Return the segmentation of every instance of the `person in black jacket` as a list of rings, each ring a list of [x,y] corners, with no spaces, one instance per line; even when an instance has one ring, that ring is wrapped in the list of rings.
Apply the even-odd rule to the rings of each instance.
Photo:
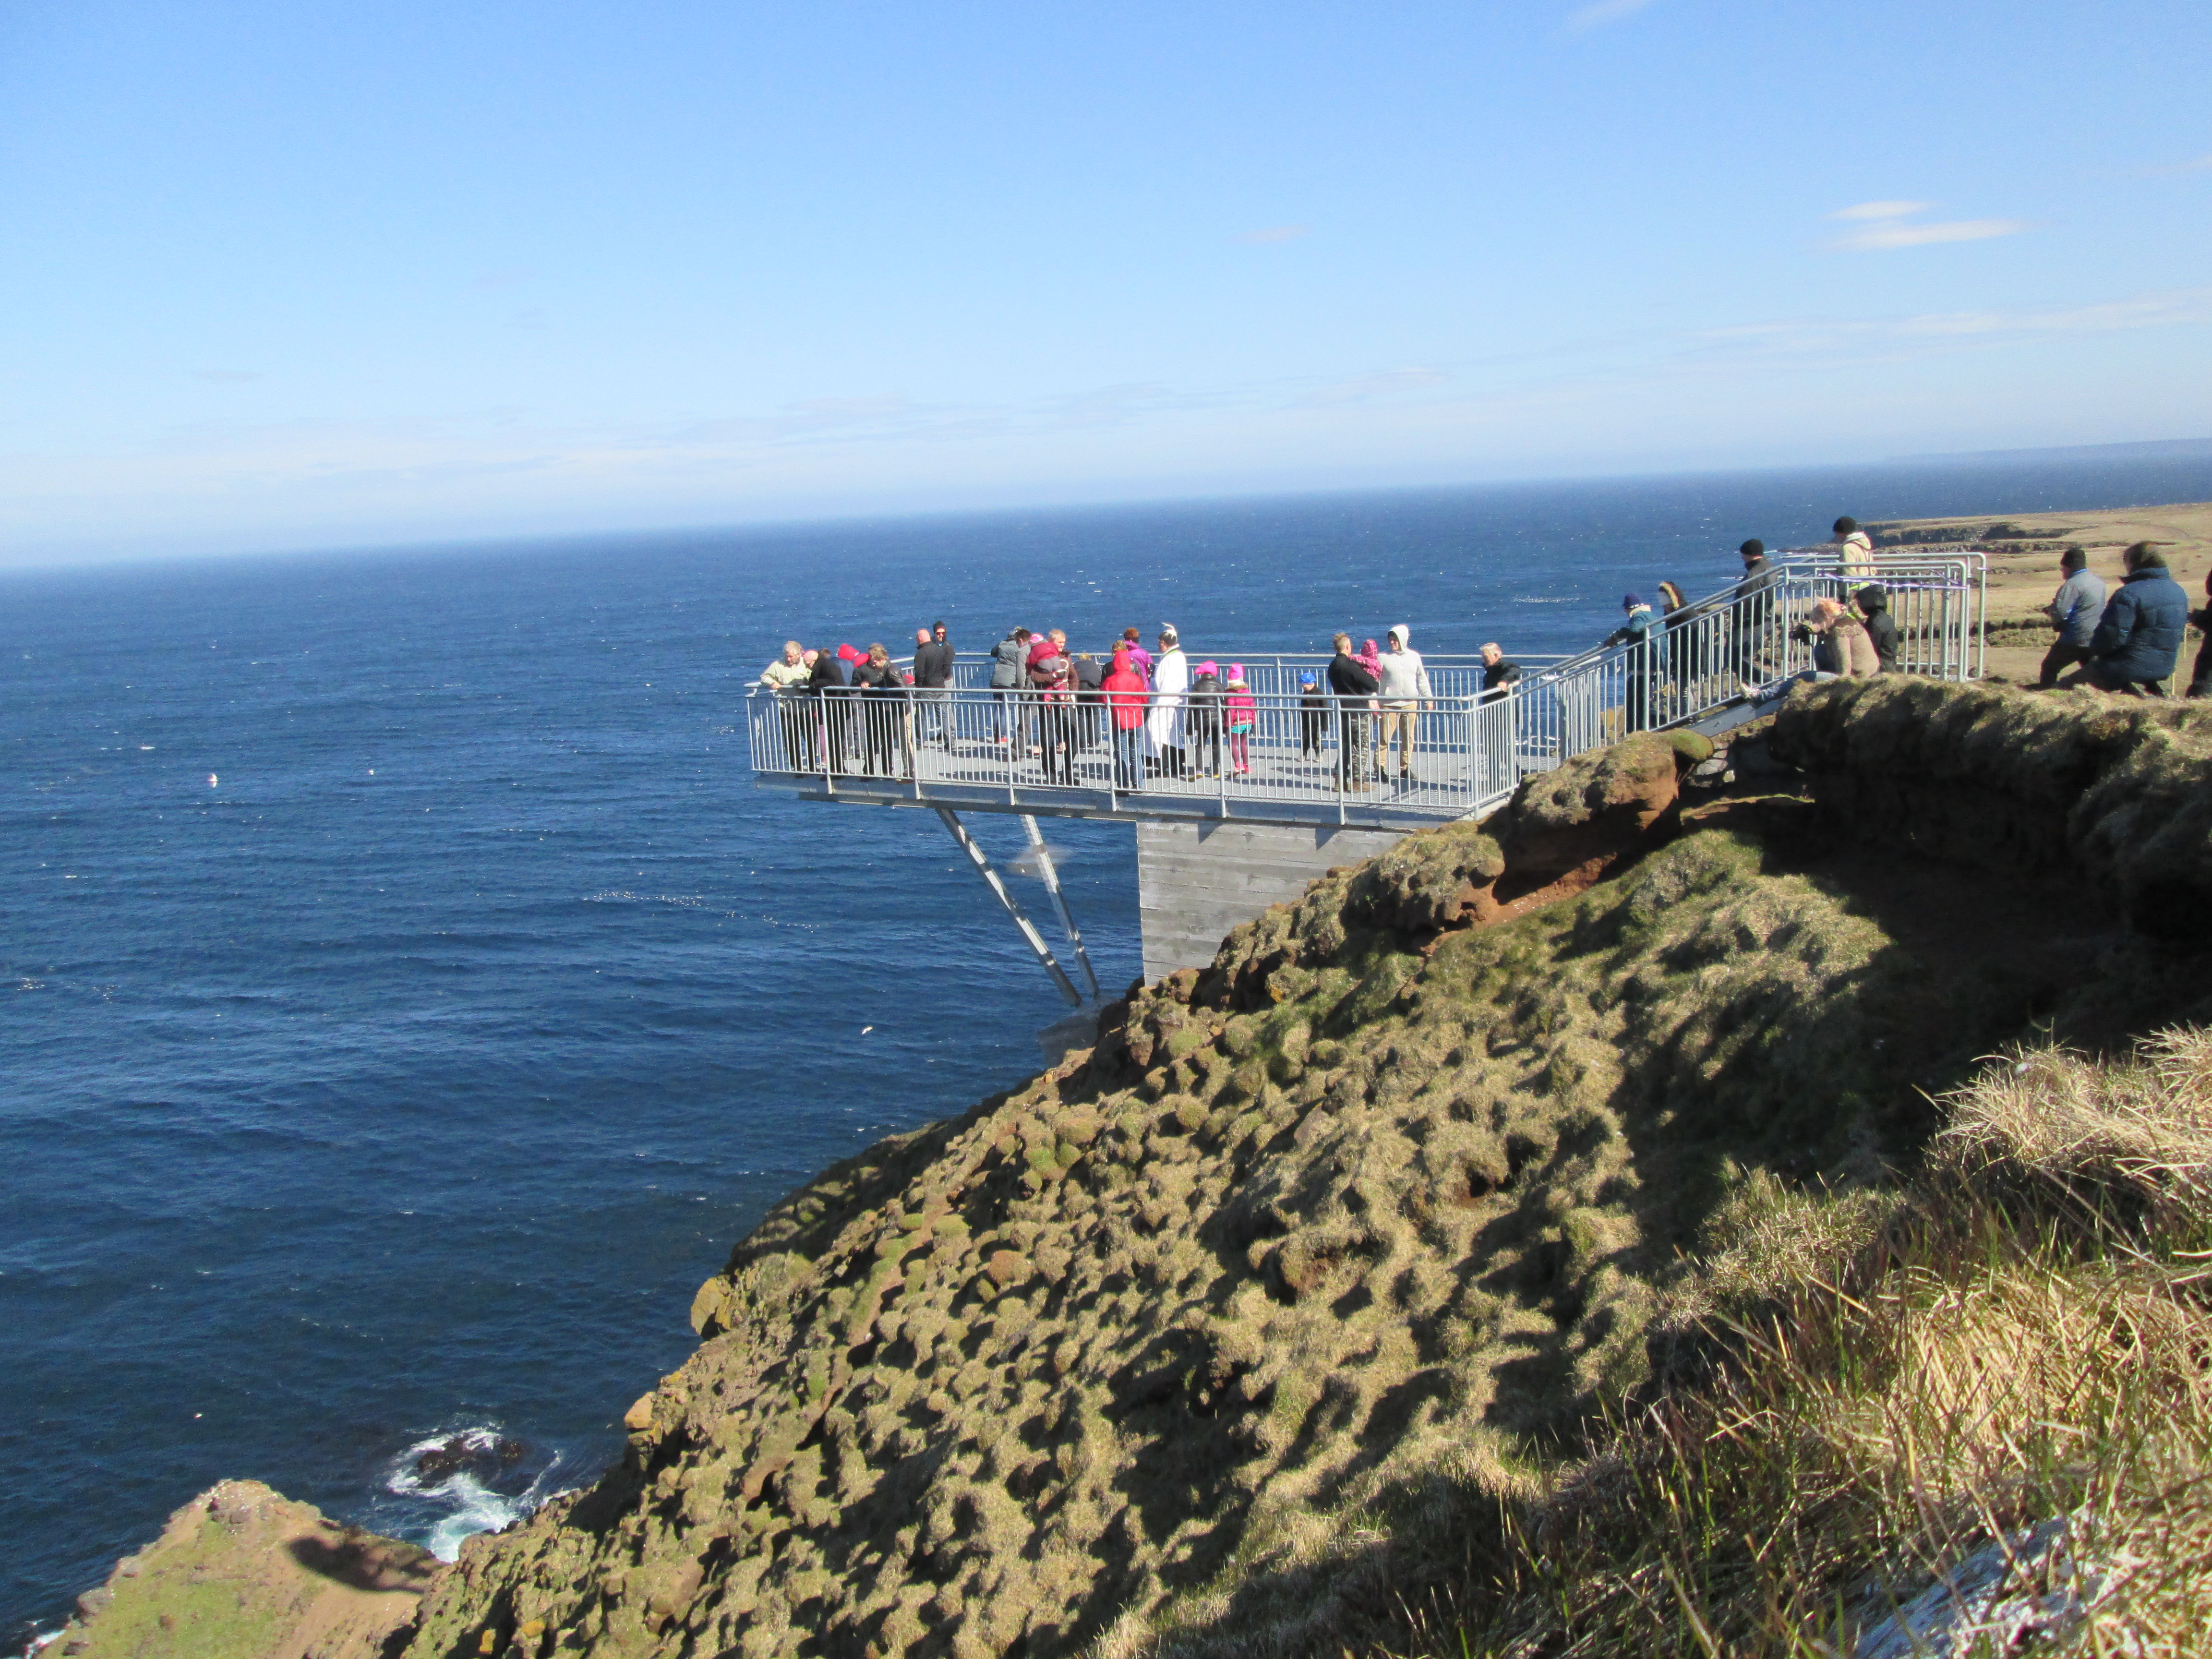
[[[1774,591],[1781,581],[1781,573],[1766,556],[1763,541],[1755,538],[1745,540],[1739,548],[1744,574],[1731,593],[1735,607],[1731,646],[1730,672],[1737,681],[1747,685],[1762,684],[1765,672],[1762,660],[1768,647],[1782,632]]]
[[[1328,685],[1339,701],[1338,783],[1340,790],[1364,791],[1370,787],[1370,766],[1368,750],[1372,722],[1369,717],[1369,704],[1380,690],[1380,681],[1352,656],[1351,637],[1340,632],[1334,639],[1335,654],[1328,669]]]
[[[1878,584],[1869,584],[1858,589],[1853,595],[1853,604],[1860,614],[1879,662],[1881,673],[1898,671],[1899,630],[1894,619],[1888,612],[1886,589]]]
[[[1321,755],[1328,714],[1328,696],[1322,689],[1320,676],[1309,669],[1299,673],[1299,713],[1301,739],[1301,759],[1310,755],[1318,763]]]
[[[1185,728],[1193,772],[1200,776],[1215,777],[1220,775],[1224,701],[1218,665],[1210,659],[1197,664],[1185,702]]]
[[[880,642],[870,646],[866,659],[853,670],[852,680],[862,702],[861,720],[865,735],[866,761],[862,770],[874,775],[897,776],[904,729],[906,685],[901,672],[890,661],[887,650]]]
[[[945,622],[938,619],[927,631],[918,630],[913,664],[915,738],[918,742],[935,742],[948,750],[951,744],[951,735],[948,720],[955,651],[948,638]]]
[[[1480,648],[1483,665],[1480,700],[1487,701],[1505,696],[1522,678],[1521,665],[1504,657],[1501,647],[1495,641],[1485,642]]]
[[[817,700],[817,714],[823,738],[823,770],[830,772],[842,772],[848,747],[848,692],[843,665],[833,648],[824,645],[817,651],[808,679],[808,694]]]
[[[2091,641],[2092,659],[2082,671],[2089,682],[2105,690],[2164,696],[2161,682],[2174,672],[2189,620],[2188,600],[2153,543],[2141,542],[2130,546],[2124,555],[2124,580],[2109,599]]]

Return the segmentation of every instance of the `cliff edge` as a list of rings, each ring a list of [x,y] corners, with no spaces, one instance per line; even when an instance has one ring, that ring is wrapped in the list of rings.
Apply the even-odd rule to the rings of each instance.
[[[2209,985],[2194,953],[2212,908],[2212,718],[2189,708],[1879,679],[1801,690],[1765,739],[1790,774],[1778,794],[1686,801],[1680,781],[1701,740],[1641,737],[1532,781],[1499,817],[1420,833],[1231,933],[1211,967],[1133,990],[1095,1049],[955,1120],[882,1142],[782,1201],[695,1300],[696,1355],[631,1407],[629,1455],[596,1486],[465,1547],[393,1648],[412,1656],[1301,1653],[1418,1640],[1497,1567],[1502,1525],[1556,1504],[1653,1402],[1707,1390],[1741,1350],[1728,1320],[1781,1305],[1893,1221],[1944,1108],[1994,1048],[2032,1037],[2102,1053],[2202,1009]]]

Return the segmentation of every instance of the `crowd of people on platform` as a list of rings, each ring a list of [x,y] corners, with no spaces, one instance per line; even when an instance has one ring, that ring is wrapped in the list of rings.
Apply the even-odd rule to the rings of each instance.
[[[1105,658],[1071,648],[1065,631],[1015,627],[988,653],[990,730],[972,735],[1019,761],[1036,757],[1048,781],[1073,783],[1080,755],[1103,744],[1110,750],[1116,788],[1134,791],[1150,780],[1249,776],[1260,706],[1243,664],[1190,659],[1174,626],[1164,625],[1149,651],[1136,628],[1127,629]],[[809,649],[791,640],[759,682],[781,695],[782,736],[792,769],[899,775],[921,745],[953,749],[954,652],[944,621],[918,630],[910,668],[902,672],[883,645]],[[1406,624],[1396,625],[1380,647],[1371,638],[1355,651],[1347,635],[1336,636],[1334,656],[1324,670],[1301,672],[1297,701],[1301,758],[1318,762],[1334,734],[1341,786],[1360,791],[1382,777],[1394,753],[1401,781],[1412,781],[1420,711],[1434,703],[1430,675]],[[1501,694],[1520,674],[1494,642],[1483,647],[1485,696]]]
[[[1064,629],[1014,627],[988,651],[991,729],[965,734],[1022,761],[1035,756],[1047,781],[1073,784],[1081,755],[1105,745],[1117,789],[1140,790],[1148,781],[1249,776],[1261,707],[1242,664],[1190,659],[1174,626],[1163,625],[1151,650],[1131,626],[1103,657],[1072,648]],[[1767,680],[1782,638],[1808,647],[1814,672],[1855,678],[1897,672],[1900,640],[1869,534],[1847,516],[1834,524],[1832,576],[1848,597],[1820,597],[1794,621],[1778,613],[1783,573],[1756,538],[1741,544],[1741,579],[1723,596],[1692,605],[1673,581],[1658,583],[1656,608],[1635,592],[1623,595],[1623,623],[1600,642],[1620,664],[1620,731],[1636,732]],[[954,748],[955,651],[943,620],[916,632],[910,668],[902,670],[883,644],[810,650],[792,641],[759,682],[780,694],[786,753],[793,769],[911,775],[917,747]],[[1298,760],[1320,766],[1333,737],[1337,786],[1358,792],[1390,779],[1413,783],[1421,713],[1435,705],[1429,670],[1402,623],[1359,645],[1339,633],[1328,665],[1297,673]],[[2063,582],[2047,612],[2059,635],[2042,665],[2041,685],[2088,684],[2110,690],[2163,696],[2189,623],[2212,623],[2212,610],[2193,612],[2153,543],[2126,549],[2124,581],[2110,596],[2078,547],[2062,557]],[[1479,702],[1506,696],[1523,676],[1495,641],[1481,646]],[[2212,643],[2200,651],[2189,696],[2212,692]]]

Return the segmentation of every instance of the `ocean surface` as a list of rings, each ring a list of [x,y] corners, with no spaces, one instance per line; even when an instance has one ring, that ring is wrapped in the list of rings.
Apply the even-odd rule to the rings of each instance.
[[[1818,542],[1831,520],[2088,507],[2212,498],[2212,459],[1920,466],[1046,513],[0,575],[0,1651],[13,1650],[195,1492],[226,1475],[262,1479],[342,1518],[452,1549],[617,1455],[624,1408],[690,1352],[690,1297],[778,1195],[875,1138],[955,1112],[1036,1069],[1036,1031],[1062,1012],[1051,987],[932,817],[793,802],[751,787],[737,724],[744,686],[787,638],[893,647],[940,616],[963,650],[984,650],[1013,623],[1066,627],[1079,647],[1171,620],[1201,654],[1319,648],[1340,625],[1364,638],[1405,622],[1424,650],[1570,651],[1613,626],[1624,590],[1707,592],[1735,576],[1737,541]],[[1133,842],[1126,828],[1060,824],[1072,902],[1109,988],[1137,972]],[[974,820],[995,854],[1019,849],[1017,823]]]

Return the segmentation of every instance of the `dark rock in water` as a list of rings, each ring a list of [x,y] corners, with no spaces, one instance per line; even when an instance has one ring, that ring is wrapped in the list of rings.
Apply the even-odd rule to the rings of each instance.
[[[468,1467],[475,1455],[465,1439],[457,1437],[424,1452],[416,1459],[414,1472],[417,1478],[427,1480],[438,1480]]]
[[[467,1436],[456,1436],[418,1455],[413,1465],[413,1473],[419,1480],[436,1483],[460,1473],[489,1476],[515,1467],[528,1450],[524,1443],[504,1436],[484,1440]]]

